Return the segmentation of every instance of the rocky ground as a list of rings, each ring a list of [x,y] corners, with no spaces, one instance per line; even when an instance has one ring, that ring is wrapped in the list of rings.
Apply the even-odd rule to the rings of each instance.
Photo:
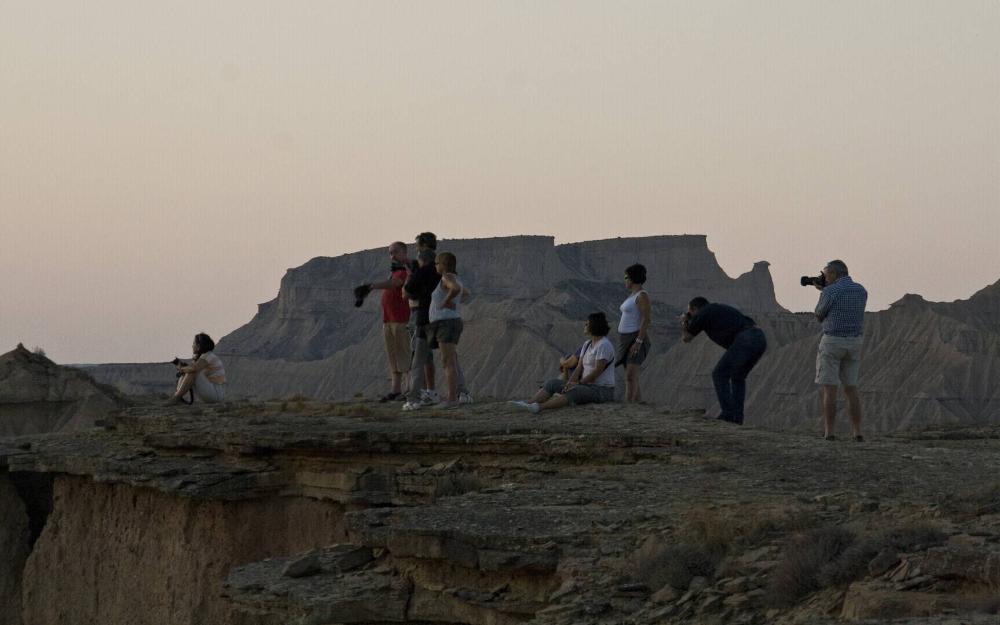
[[[75,525],[90,527],[92,539],[105,554],[143,552],[155,518],[136,521],[148,493],[189,506],[177,514],[177,534],[160,527],[157,541],[189,541],[190,570],[206,570],[197,587],[145,575],[146,586],[179,585],[145,604],[141,593],[132,593],[128,606],[110,599],[89,605],[86,623],[195,623],[205,613],[218,623],[546,623],[821,623],[826,622],[997,623],[1000,594],[1000,428],[926,430],[856,442],[732,426],[693,412],[669,413],[653,406],[595,405],[535,416],[501,403],[484,403],[443,411],[401,413],[398,404],[335,404],[294,400],[175,410],[140,406],[106,418],[94,432],[0,440],[0,475],[16,485],[33,536],[23,569],[23,606],[18,623],[68,622],[51,594],[88,596],[91,583],[112,597],[132,573],[110,556],[78,567],[66,541]],[[99,505],[83,520],[79,511],[99,495],[115,510],[116,530],[137,538],[106,545],[92,528],[107,514]],[[240,506],[248,512],[210,531],[190,531],[207,505],[221,515]],[[222,534],[248,532],[267,509],[269,529],[223,551],[211,551]],[[54,494],[45,501],[45,476]]]

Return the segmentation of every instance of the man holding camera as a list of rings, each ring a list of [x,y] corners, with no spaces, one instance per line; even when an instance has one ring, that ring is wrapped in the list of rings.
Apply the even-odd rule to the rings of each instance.
[[[410,369],[410,339],[407,327],[410,316],[410,308],[403,292],[403,286],[408,277],[410,264],[407,257],[407,245],[398,241],[391,244],[388,249],[391,265],[389,279],[363,286],[370,290],[383,289],[381,300],[383,319],[383,333],[391,379],[391,390],[380,401],[402,400],[402,378]]]
[[[705,297],[696,297],[690,301],[688,311],[681,316],[682,328],[682,340],[687,343],[703,330],[713,342],[726,350],[711,373],[721,411],[718,419],[740,425],[744,423],[744,407],[746,391],[746,378],[766,350],[767,344],[763,331],[757,327],[754,321],[732,306],[716,303],[709,303]]]
[[[853,281],[844,262],[840,260],[832,260],[823,268],[821,277],[809,281],[822,292],[815,310],[816,318],[822,323],[823,333],[819,346],[816,364],[816,383],[821,385],[824,422],[824,436],[826,440],[834,440],[834,427],[838,385],[842,385],[848,401],[848,407],[854,440],[859,442],[863,441],[861,430],[862,409],[857,387],[862,350],[864,315],[867,299],[867,292],[863,286]]]

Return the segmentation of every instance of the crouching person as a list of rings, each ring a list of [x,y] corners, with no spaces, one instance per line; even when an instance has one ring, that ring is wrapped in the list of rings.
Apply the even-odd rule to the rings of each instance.
[[[175,394],[167,401],[166,405],[184,403],[184,397],[190,390],[200,400],[207,403],[217,403],[225,400],[225,389],[226,375],[222,361],[213,351],[215,346],[214,342],[206,333],[199,333],[194,338],[192,346],[193,360],[189,362],[174,360],[179,376]]]
[[[616,351],[614,346],[607,337],[610,329],[604,313],[597,312],[589,315],[585,328],[588,339],[581,348],[578,364],[567,382],[557,378],[547,381],[531,400],[511,402],[534,413],[569,406],[613,401],[615,388],[614,366]]]

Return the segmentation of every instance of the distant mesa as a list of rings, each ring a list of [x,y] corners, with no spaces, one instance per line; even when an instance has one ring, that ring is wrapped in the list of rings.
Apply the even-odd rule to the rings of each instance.
[[[530,236],[442,240],[438,248],[456,253],[459,273],[476,295],[463,312],[467,325],[458,351],[474,395],[501,398],[524,396],[553,373],[558,357],[582,343],[581,321],[591,311],[605,311],[615,327],[624,293],[623,269],[638,261],[648,266],[648,289],[653,301],[652,351],[641,373],[644,398],[672,410],[692,408],[717,409],[710,373],[720,349],[702,337],[688,345],[680,345],[677,316],[694,295],[732,304],[754,317],[768,335],[769,350],[750,378],[747,422],[769,428],[816,430],[819,412],[813,366],[820,330],[812,314],[790,313],[776,301],[768,262],[760,261],[736,279],[725,274],[702,234],[611,239],[556,245],[553,236]],[[352,286],[385,277],[388,267],[384,248],[330,257],[318,257],[285,272],[276,298],[261,305],[251,321],[220,339],[217,351],[225,359],[232,397],[268,398],[299,394],[320,399],[349,399],[360,393],[371,396],[385,392],[386,378],[378,297],[370,297],[362,308],[353,308]],[[1000,423],[1000,280],[966,299],[948,303],[929,302],[917,294],[907,295],[885,311],[868,314],[861,387],[869,428],[886,431],[933,425]],[[96,378],[131,393],[168,392],[173,384],[172,370],[165,364],[104,365],[89,369]]]

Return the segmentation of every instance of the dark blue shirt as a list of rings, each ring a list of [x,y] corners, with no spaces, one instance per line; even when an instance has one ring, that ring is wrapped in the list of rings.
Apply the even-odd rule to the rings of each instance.
[[[709,303],[698,311],[688,323],[687,330],[691,335],[697,335],[703,330],[713,342],[727,349],[732,345],[738,333],[755,325],[754,319],[746,316],[734,307],[723,304]]]
[[[863,335],[864,314],[867,298],[867,292],[862,285],[856,283],[848,276],[843,276],[823,289],[815,310],[816,315],[822,319],[824,334],[839,337],[858,337]]]

